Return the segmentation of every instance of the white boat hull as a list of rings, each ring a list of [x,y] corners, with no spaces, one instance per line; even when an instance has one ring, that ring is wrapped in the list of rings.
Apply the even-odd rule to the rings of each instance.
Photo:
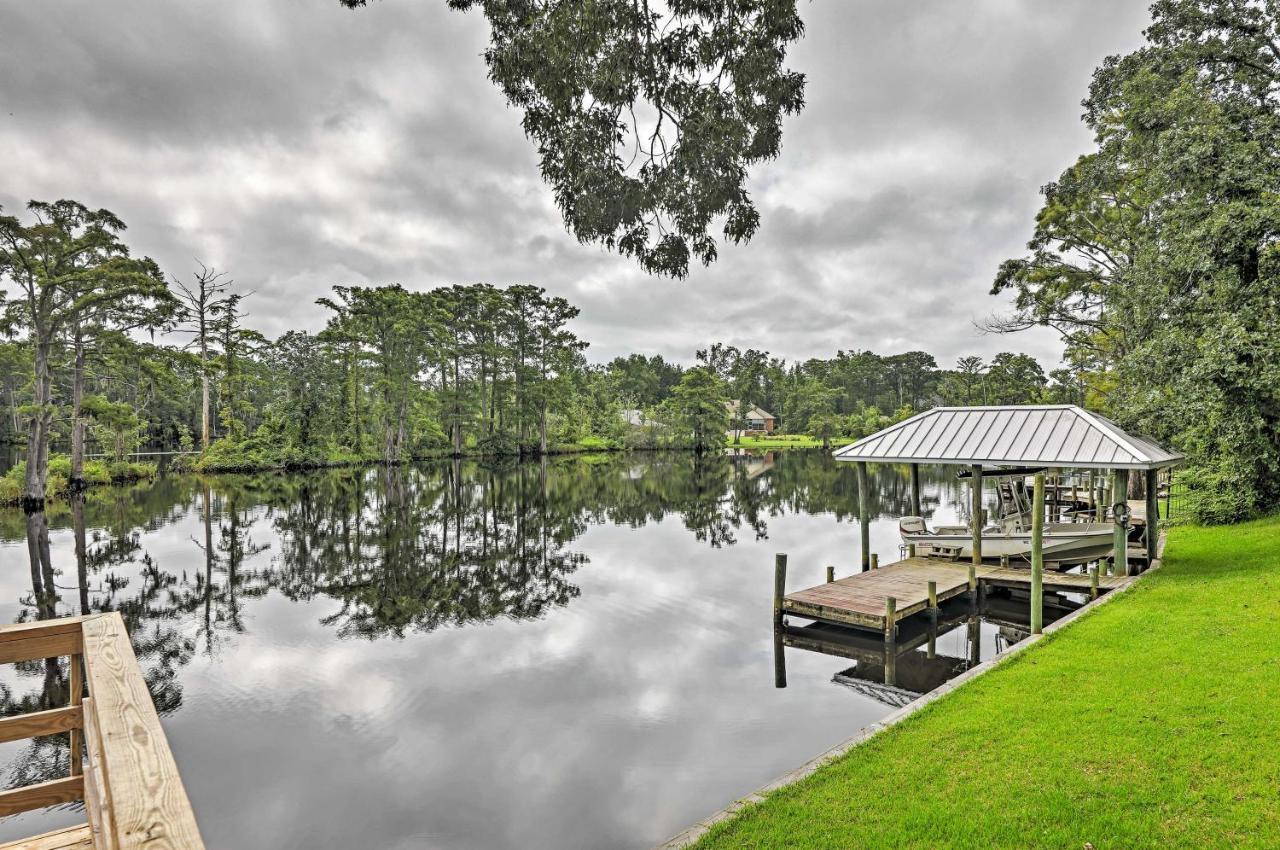
[[[1046,525],[1042,543],[1044,560],[1061,564],[1080,564],[1106,557],[1113,549],[1113,526],[1109,523],[1055,523]],[[970,558],[972,554],[972,536],[966,528],[940,528],[934,531],[914,532],[901,532],[904,543],[915,544],[918,555],[941,554],[957,555],[961,558]],[[1006,555],[1011,559],[1030,560],[1031,536],[1029,532],[1009,531],[993,527],[985,530],[982,536],[982,558],[995,560]]]

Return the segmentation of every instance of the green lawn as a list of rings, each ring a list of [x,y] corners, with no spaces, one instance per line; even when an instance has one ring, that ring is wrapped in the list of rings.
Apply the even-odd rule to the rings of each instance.
[[[822,446],[822,440],[808,435],[800,434],[776,434],[765,437],[753,436],[742,436],[736,443],[731,434],[727,439],[727,447],[734,448],[768,449],[785,448],[818,448]],[[833,438],[830,443],[832,449],[854,442],[853,438]]]
[[[1229,527],[1172,529],[1163,567],[1132,590],[806,778],[720,825],[698,844],[698,848],[870,848],[999,847],[1022,848],[1280,847],[1280,517]]]

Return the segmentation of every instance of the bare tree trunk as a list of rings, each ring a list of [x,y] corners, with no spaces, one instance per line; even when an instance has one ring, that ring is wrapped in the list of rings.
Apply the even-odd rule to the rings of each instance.
[[[49,361],[50,347],[49,342],[40,342],[35,346],[34,357],[35,377],[33,391],[35,407],[28,430],[28,449],[22,501],[28,507],[41,507],[45,501],[48,472],[48,457],[53,415],[52,404],[52,375]]]

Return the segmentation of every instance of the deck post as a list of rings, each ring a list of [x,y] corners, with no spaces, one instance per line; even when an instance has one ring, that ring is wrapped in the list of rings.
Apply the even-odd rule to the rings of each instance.
[[[1043,546],[1045,492],[1045,472],[1035,473],[1034,480],[1032,518],[1031,555],[1030,622],[1032,634],[1040,634],[1043,630],[1043,571],[1044,565]]]
[[[907,554],[909,558],[913,558],[917,557],[917,547],[915,543],[911,543],[907,545]]]
[[[826,566],[826,581],[830,583],[834,582],[834,566]]]
[[[1008,568],[1010,565],[1010,558],[1008,554],[1001,554],[1000,559],[1000,566],[1003,568]]]
[[[920,495],[920,486],[919,463],[910,463],[910,472],[911,504],[912,514],[916,516],[922,516],[921,500]]]
[[[1099,566],[1095,564],[1089,568],[1090,580],[1090,599],[1092,600],[1098,597]]]
[[[1114,575],[1128,575],[1127,540],[1127,529],[1120,523],[1120,516],[1113,516],[1114,527],[1113,534],[1113,547]],[[1113,471],[1112,490],[1114,504],[1120,504],[1120,500],[1127,500],[1127,491],[1128,469],[1117,469]]]
[[[976,600],[977,583],[976,566],[972,561],[968,566],[968,591],[971,600]]]
[[[785,583],[787,567],[787,555],[779,552],[775,557],[773,616],[775,628],[781,628],[783,620],[783,599],[785,595]]]
[[[878,554],[874,552],[870,554],[870,568],[874,570],[879,568]]]
[[[972,492],[971,497],[972,554],[972,564],[982,564],[982,478],[982,466],[974,463],[971,467],[972,476],[971,481]]]
[[[896,633],[896,598],[892,596],[886,597],[885,610],[885,640],[886,644],[890,644],[895,641]]]
[[[1146,517],[1145,521],[1146,537],[1147,563],[1148,568],[1155,560],[1159,529],[1158,478],[1158,471],[1154,469],[1146,470],[1145,478],[1146,494]]]
[[[861,550],[861,563],[863,572],[870,570],[870,530],[869,525],[870,497],[867,465],[866,461],[857,461],[857,474],[859,501],[860,542]]]
[[[936,616],[938,606],[937,593],[937,583],[933,579],[927,582],[928,598],[928,606],[931,612]]]

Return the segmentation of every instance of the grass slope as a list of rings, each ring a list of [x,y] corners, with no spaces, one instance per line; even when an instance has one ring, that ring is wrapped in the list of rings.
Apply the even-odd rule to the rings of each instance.
[[[820,770],[715,828],[698,848],[1010,848],[1254,847],[1280,847],[1280,517],[1240,525],[1215,528],[1184,527],[1171,530],[1164,566],[1124,597],[1098,610]]]

